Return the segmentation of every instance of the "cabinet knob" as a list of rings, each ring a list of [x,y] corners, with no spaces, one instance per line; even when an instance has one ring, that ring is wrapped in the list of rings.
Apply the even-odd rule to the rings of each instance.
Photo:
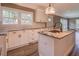
[[[18,37],[21,38],[21,35],[19,33]]]
[[[16,34],[16,32],[13,32],[13,34]]]
[[[8,39],[6,39],[6,40],[8,44]]]
[[[47,45],[46,41],[44,44]]]

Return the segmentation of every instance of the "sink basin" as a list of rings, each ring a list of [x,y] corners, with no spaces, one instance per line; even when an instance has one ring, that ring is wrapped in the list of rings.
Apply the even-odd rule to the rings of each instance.
[[[53,30],[49,32],[57,33],[60,33],[60,31],[58,30]]]

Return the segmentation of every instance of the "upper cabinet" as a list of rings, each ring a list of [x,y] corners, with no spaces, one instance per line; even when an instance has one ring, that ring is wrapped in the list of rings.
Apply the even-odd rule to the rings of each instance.
[[[46,15],[44,10],[38,9],[37,9],[35,13],[35,22],[48,22],[48,16]]]

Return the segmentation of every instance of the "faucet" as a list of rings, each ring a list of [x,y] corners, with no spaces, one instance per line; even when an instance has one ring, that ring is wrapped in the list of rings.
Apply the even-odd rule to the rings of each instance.
[[[54,26],[54,28],[55,30],[58,25],[59,27],[57,28],[60,28],[60,32],[62,32],[62,23],[60,22],[56,22]]]

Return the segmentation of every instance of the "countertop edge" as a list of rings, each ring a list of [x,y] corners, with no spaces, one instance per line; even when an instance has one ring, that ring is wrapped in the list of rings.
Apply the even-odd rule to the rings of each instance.
[[[51,36],[47,34],[40,32],[38,33],[40,34],[52,37],[60,40],[65,37],[73,33],[74,32],[76,31],[73,31],[67,35],[64,36],[60,38],[53,36],[54,35]]]

